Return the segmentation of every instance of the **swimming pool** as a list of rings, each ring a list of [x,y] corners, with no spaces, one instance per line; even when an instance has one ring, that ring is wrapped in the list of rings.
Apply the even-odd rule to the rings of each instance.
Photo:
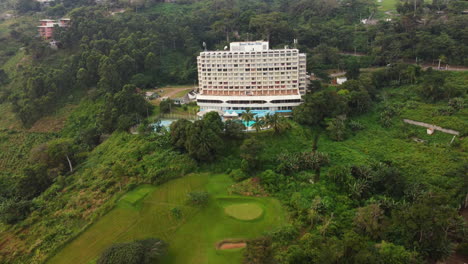
[[[170,125],[174,122],[178,120],[174,119],[164,119],[159,121],[159,125],[167,129],[168,130],[170,129]],[[152,123],[151,126],[153,126],[155,132],[156,131],[157,133],[157,126],[156,128],[157,123]]]

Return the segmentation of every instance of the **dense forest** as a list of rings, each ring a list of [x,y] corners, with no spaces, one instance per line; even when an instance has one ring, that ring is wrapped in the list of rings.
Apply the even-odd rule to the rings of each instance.
[[[13,129],[5,123],[0,126],[0,263],[43,263],[113,207],[122,194],[142,184],[158,185],[193,172],[226,173],[240,190],[252,188],[251,182],[259,182],[263,190],[280,201],[290,216],[289,225],[248,242],[244,254],[244,263],[421,263],[446,259],[455,252],[468,255],[467,224],[457,212],[464,206],[468,188],[467,147],[467,107],[468,77],[466,72],[441,71],[438,66],[468,66],[468,16],[462,12],[468,9],[467,1],[402,1],[394,3],[396,12],[390,18],[379,10],[376,2],[368,0],[227,0],[177,1],[173,4],[154,1],[56,1],[47,7],[31,0],[11,0],[0,3],[0,14],[12,12],[16,17],[0,19],[0,110],[20,123]],[[195,122],[182,119],[172,124],[169,132],[159,127],[154,134],[154,117],[160,110],[142,97],[140,91],[169,84],[195,84],[197,76],[196,57],[205,42],[209,50],[222,50],[230,41],[268,40],[275,49],[294,45],[308,56],[308,71],[318,78],[310,84],[303,104],[295,109],[290,119],[275,115],[257,121],[258,131],[244,134],[242,122],[222,122],[218,114],[212,113]],[[53,38],[61,43],[57,51],[36,36],[37,19],[66,17],[72,20],[70,28],[56,28]],[[420,120],[460,131],[459,138],[438,133],[430,137],[416,128],[401,122],[402,117]],[[28,130],[43,119],[66,109],[74,105],[61,128],[52,132],[32,132]],[[330,70],[345,71],[349,81],[340,86],[330,85]],[[138,136],[127,132],[138,124]],[[362,19],[377,20],[370,24],[361,23]],[[273,129],[262,131],[261,123]]]

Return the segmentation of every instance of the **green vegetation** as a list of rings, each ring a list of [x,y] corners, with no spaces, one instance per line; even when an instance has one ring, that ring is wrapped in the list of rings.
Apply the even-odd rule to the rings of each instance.
[[[4,212],[8,212],[19,221],[33,211],[26,220],[22,221],[22,225],[28,226],[29,234],[26,240],[12,230],[2,232],[0,236],[2,240],[8,238],[9,247],[2,248],[1,261],[8,261],[15,257],[19,262],[42,261],[53,252],[72,237],[77,235],[91,223],[108,211],[116,204],[120,195],[140,184],[159,184],[184,175],[194,169],[195,163],[190,158],[179,154],[167,147],[168,139],[136,136],[124,133],[115,133],[91,152],[86,154],[86,162],[76,164],[83,156],[71,158],[74,166],[74,173],[69,173],[68,161],[59,159],[60,163],[46,163],[38,162],[27,170],[21,177],[5,178],[16,182],[2,186],[2,195],[7,199],[1,201],[2,217]],[[141,198],[148,190],[145,186],[137,188],[128,197],[117,203],[131,207],[133,203],[138,205]],[[62,166],[64,173],[57,173],[57,169],[44,171],[47,166]],[[37,248],[32,255],[26,253],[30,247]],[[11,201],[23,206],[10,207]],[[3,189],[15,191],[10,195]],[[19,200],[18,194],[24,195],[23,200]],[[10,212],[14,208],[22,211]],[[10,189],[13,184],[18,189]],[[37,239],[42,241],[36,244]],[[33,179],[36,183],[31,185]],[[12,253],[17,252],[18,256]],[[50,239],[41,239],[46,237]]]
[[[153,0],[105,2],[98,5],[88,0],[59,0],[47,7],[31,0],[8,0],[0,2],[0,263],[80,263],[131,261],[143,262],[154,257],[144,254],[160,240],[145,240],[155,236],[168,243],[168,253],[160,260],[164,263],[420,263],[446,259],[453,251],[466,252],[466,224],[458,214],[466,198],[467,182],[467,73],[442,71],[446,65],[467,65],[466,18],[460,11],[468,9],[466,1],[384,1],[380,4],[368,0],[344,1],[226,1],[210,0],[161,3]],[[144,99],[144,90],[171,84],[193,84],[197,77],[196,57],[205,42],[209,50],[222,50],[230,41],[266,39],[274,49],[293,45],[309,56],[307,71],[319,78],[309,86],[302,105],[296,108],[290,120],[277,114],[255,119],[249,111],[240,117],[244,122],[255,121],[254,133],[244,133],[243,121],[222,122],[218,114],[212,113],[197,121],[178,120],[172,124],[170,132],[149,126],[159,114],[193,115],[197,108],[193,105],[176,107],[169,101],[157,107]],[[58,50],[51,49],[46,42],[36,37],[38,19],[63,17],[72,18],[71,28],[55,30],[54,39],[60,42]],[[429,136],[424,128],[402,123],[403,118],[430,123],[461,132],[455,137],[438,131]],[[345,71],[349,80],[343,85],[329,85],[329,71]],[[246,249],[218,250],[214,246],[223,241],[247,242]],[[371,17],[380,20],[375,24],[362,24],[359,20]],[[403,63],[416,59],[423,67]],[[237,217],[253,219],[245,222],[228,215],[225,210]],[[138,124],[137,135],[126,133]],[[122,7],[125,13],[110,13]]]
[[[167,246],[165,242],[159,239],[153,238],[148,239],[135,241],[134,242],[114,244],[103,252],[97,262],[99,264],[149,264],[158,262],[162,257],[165,253]]]
[[[219,253],[214,246],[219,241],[229,238],[239,238],[246,239],[258,236],[265,232],[274,230],[284,224],[286,220],[285,214],[277,200],[270,198],[262,198],[231,196],[227,196],[226,189],[232,182],[226,175],[197,174],[174,180],[155,188],[144,199],[139,200],[137,204],[130,206],[128,196],[135,197],[140,190],[132,191],[122,197],[115,208],[103,217],[78,237],[65,246],[57,255],[50,259],[47,263],[87,263],[98,256],[106,247],[116,242],[122,242],[155,236],[161,238],[168,243],[168,254],[161,263],[192,263],[200,261],[204,263],[239,263],[243,253],[239,252]],[[224,207],[237,204],[254,204],[264,211],[263,218],[247,222],[236,220],[224,214]],[[194,206],[186,203],[188,193],[206,191],[213,197],[205,207]],[[181,218],[175,217],[171,212],[175,206],[181,210]]]
[[[25,160],[28,157],[31,150],[35,146],[41,144],[56,137],[56,135],[48,133],[29,133],[20,131],[8,130],[0,130],[0,175],[10,177],[15,174],[19,174],[24,167],[28,164]]]

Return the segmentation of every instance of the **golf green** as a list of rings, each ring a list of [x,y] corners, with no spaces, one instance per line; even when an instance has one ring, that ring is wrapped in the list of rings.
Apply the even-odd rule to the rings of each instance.
[[[248,221],[249,220],[253,220],[257,219],[261,217],[263,213],[263,209],[258,204],[252,203],[243,203],[239,204],[233,204],[226,207],[225,208],[225,213],[230,216],[236,219]]]
[[[259,237],[265,232],[274,230],[287,223],[287,215],[277,199],[269,197],[249,197],[228,195],[227,188],[233,184],[232,180],[226,175],[194,174],[171,181],[159,186],[144,185],[130,192],[122,197],[115,208],[101,218],[68,244],[47,262],[52,264],[61,263],[87,264],[95,263],[101,252],[114,243],[154,237],[160,238],[169,243],[168,255],[161,262],[170,264],[187,263],[227,263],[238,264],[242,262],[242,256],[244,249],[228,250],[218,250],[216,246],[218,242],[228,239],[241,240]],[[203,207],[192,206],[187,203],[187,194],[193,191],[206,191],[211,195],[208,204]],[[171,212],[175,207],[182,213],[177,217]],[[242,221],[238,219],[247,218],[255,218],[250,221]],[[235,215],[227,214],[226,209]]]

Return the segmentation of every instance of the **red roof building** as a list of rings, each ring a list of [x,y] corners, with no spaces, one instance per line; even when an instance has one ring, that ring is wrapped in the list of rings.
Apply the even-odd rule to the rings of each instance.
[[[38,26],[39,35],[44,39],[51,39],[53,36],[54,28],[55,26],[62,27],[68,27],[70,23],[70,19],[68,18],[62,18],[58,20],[45,19],[41,20],[40,21],[40,26]]]

